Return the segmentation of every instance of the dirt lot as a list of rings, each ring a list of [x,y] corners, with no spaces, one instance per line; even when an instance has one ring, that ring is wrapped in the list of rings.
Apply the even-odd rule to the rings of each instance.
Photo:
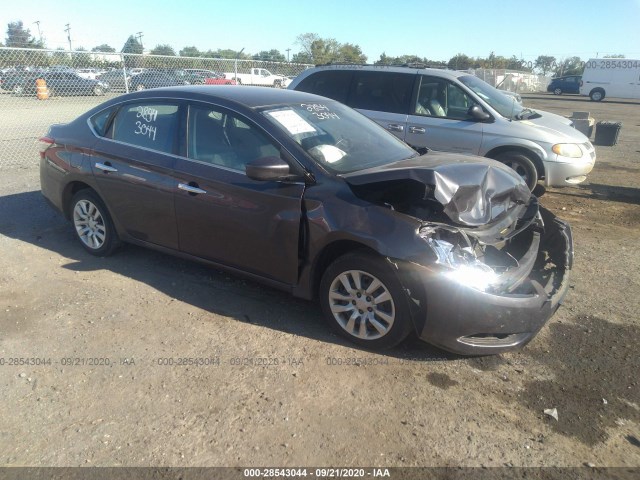
[[[640,251],[640,102],[590,102],[579,97],[526,96],[528,106],[567,115],[576,110],[589,110],[597,120],[624,121],[618,146],[597,148],[598,163],[586,183],[574,188],[539,190],[542,203],[570,222],[574,230],[576,258],[571,290],[564,305],[535,340],[521,351],[493,357],[459,358],[414,340],[386,354],[374,354],[354,348],[329,332],[317,306],[245,280],[161,254],[129,246],[111,258],[99,259],[86,255],[74,239],[70,225],[46,205],[40,194],[37,169],[3,169],[0,190],[0,349],[0,465],[63,466],[301,466],[505,466],[640,466]],[[557,422],[542,412],[557,407]],[[209,365],[178,365],[194,358]],[[41,365],[19,365],[27,358]]]

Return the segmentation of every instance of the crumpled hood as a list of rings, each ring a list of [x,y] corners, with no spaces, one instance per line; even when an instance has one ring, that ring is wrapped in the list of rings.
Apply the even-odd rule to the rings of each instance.
[[[444,213],[456,223],[468,226],[480,226],[491,222],[503,213],[512,210],[515,215],[529,200],[531,193],[521,177],[510,168],[496,161],[481,157],[435,152],[430,152],[424,155],[382,166],[341,175],[348,183],[357,186],[387,181],[414,180],[433,188],[433,196],[444,208]]]

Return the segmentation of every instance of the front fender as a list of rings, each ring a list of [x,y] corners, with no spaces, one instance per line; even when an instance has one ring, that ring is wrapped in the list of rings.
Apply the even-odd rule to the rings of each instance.
[[[543,161],[547,161],[549,158],[548,154],[539,144],[532,141],[516,137],[498,137],[490,140],[482,145],[480,153],[481,156],[489,156],[492,152],[499,148],[503,149],[510,148],[529,150],[535,154]]]

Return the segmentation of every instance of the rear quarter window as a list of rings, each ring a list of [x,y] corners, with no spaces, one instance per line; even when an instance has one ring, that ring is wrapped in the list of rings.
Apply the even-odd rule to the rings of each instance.
[[[89,121],[95,133],[99,136],[103,137],[106,135],[109,121],[115,109],[110,109],[104,110],[95,115],[91,117]]]
[[[295,89],[301,91],[327,97],[342,103],[346,103],[350,85],[353,76],[353,72],[344,70],[323,70],[310,75],[302,81]]]
[[[360,71],[355,73],[347,103],[352,108],[403,114],[409,113],[413,87],[416,78],[416,74],[370,71]]]

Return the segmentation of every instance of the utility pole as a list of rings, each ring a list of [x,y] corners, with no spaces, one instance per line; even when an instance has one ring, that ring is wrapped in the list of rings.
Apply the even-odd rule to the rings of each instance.
[[[287,62],[291,61],[289,59],[289,53],[291,49],[289,48],[286,49],[287,55]]]
[[[236,83],[239,83],[237,77],[237,67],[238,59],[244,50],[245,48],[243,47],[237,54],[235,59],[234,66],[234,73],[235,77],[234,78],[236,81]]]
[[[139,31],[141,32],[137,32],[136,36],[141,46],[142,54],[144,51],[143,44],[142,42],[143,32]]]
[[[69,43],[69,47],[70,51],[72,51],[72,47],[70,33],[70,24],[66,24],[66,29],[64,30],[67,34],[68,41]]]
[[[42,47],[42,36],[40,28],[40,22],[39,20],[34,22],[33,23],[37,25],[37,27],[39,35],[39,40]]]

